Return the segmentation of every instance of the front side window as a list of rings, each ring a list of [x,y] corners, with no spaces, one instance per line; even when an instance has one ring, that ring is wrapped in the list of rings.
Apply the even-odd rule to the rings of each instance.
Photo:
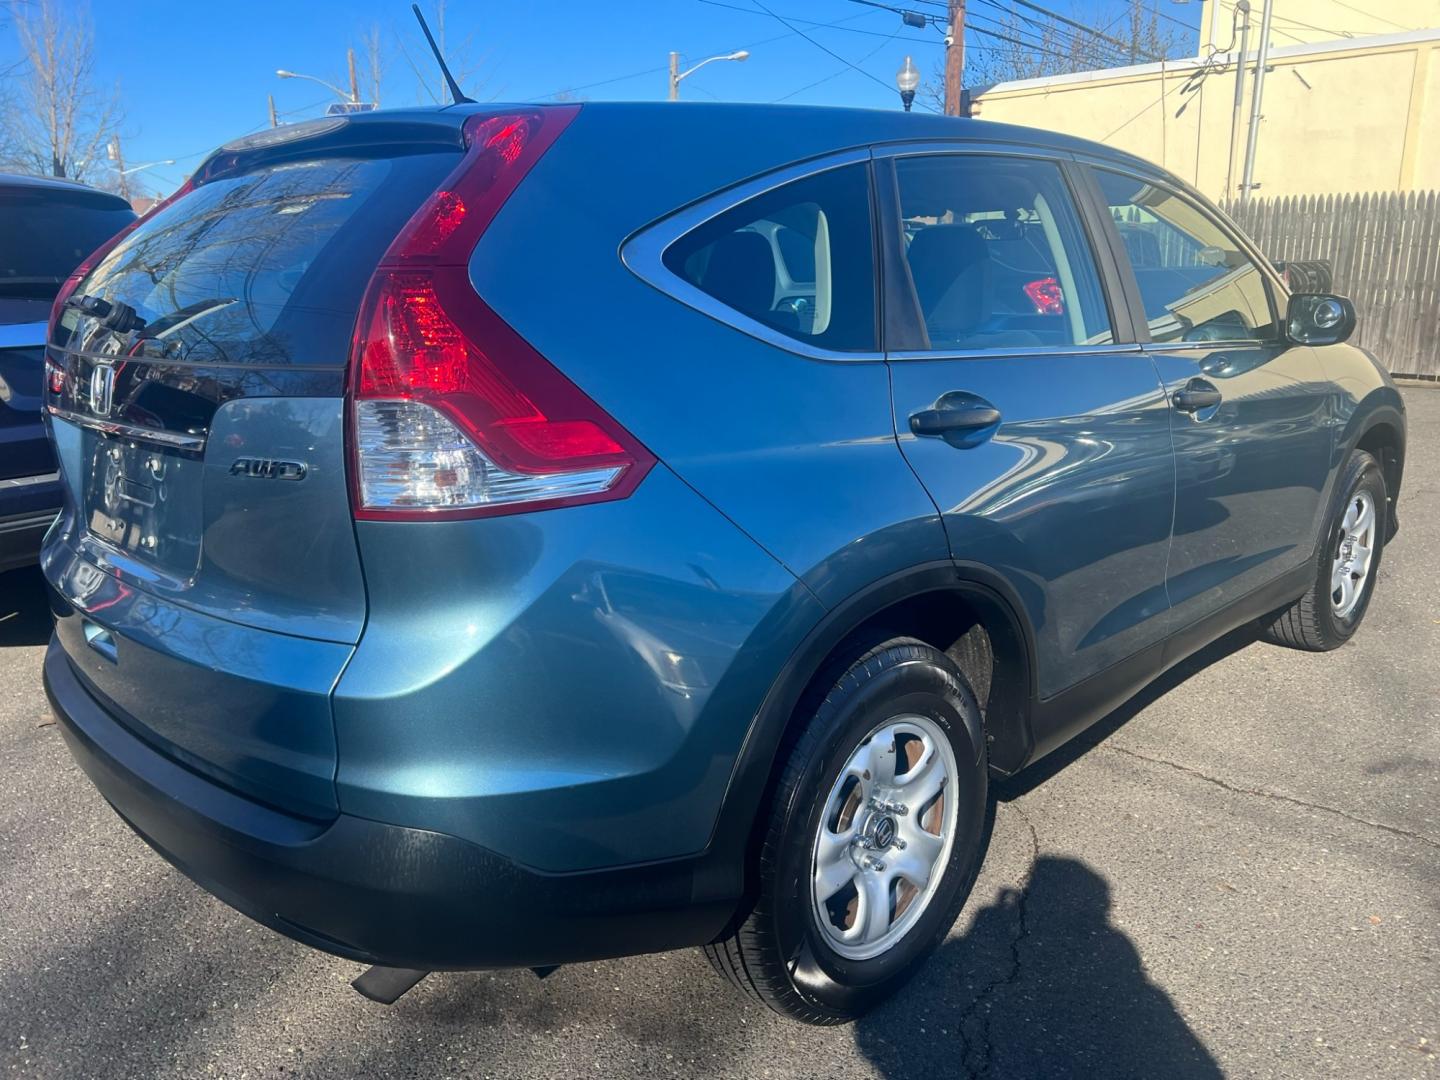
[[[1058,165],[1048,161],[985,155],[935,155],[898,158],[895,166],[906,253],[918,306],[931,349],[993,349],[1107,344],[1113,341],[1112,328],[1090,247]]]
[[[785,335],[821,348],[842,351],[876,351],[875,293],[868,174],[864,163],[835,168],[783,185],[756,196],[707,221],[668,247],[663,258],[668,269],[728,308]]]
[[[1266,276],[1219,225],[1195,204],[1173,192],[1132,176],[1098,169],[1094,172],[1123,244],[1136,279],[1152,340],[1158,342],[1244,340],[1271,340],[1277,333]]]

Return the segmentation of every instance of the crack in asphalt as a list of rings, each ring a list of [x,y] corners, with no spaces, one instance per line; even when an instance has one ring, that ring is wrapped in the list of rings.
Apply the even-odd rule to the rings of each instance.
[[[981,1007],[1006,987],[1015,984],[1020,978],[1022,964],[1020,946],[1030,932],[1027,914],[1029,891],[1039,853],[1038,833],[1031,818],[1012,803],[1009,807],[1022,820],[1029,832],[1031,843],[1031,862],[1017,890],[1008,890],[1015,898],[1017,929],[1009,941],[1011,957],[1010,970],[1004,975],[989,982],[979,991],[970,1005],[960,1016],[957,1028],[964,1045],[960,1064],[972,1080],[989,1076],[992,1068],[994,1048],[991,1036],[991,1022],[989,1013],[981,1014]],[[978,1039],[972,1040],[965,1030],[972,1019],[978,1019],[981,1027]],[[971,1065],[972,1049],[978,1048],[978,1064]]]
[[[1440,850],[1440,842],[1423,834],[1368,819],[1338,808],[1267,790],[1242,786],[1208,774],[1191,766],[1140,752],[1124,746],[1111,743],[1095,743],[1094,746],[1146,762],[1167,767],[1211,784],[1235,794],[1248,795],[1334,815],[1350,822],[1412,840]]]

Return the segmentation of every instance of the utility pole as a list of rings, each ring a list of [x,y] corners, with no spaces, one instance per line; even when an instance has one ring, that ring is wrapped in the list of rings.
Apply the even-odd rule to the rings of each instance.
[[[1239,52],[1235,61],[1235,85],[1230,136],[1225,177],[1224,198],[1228,200],[1234,198],[1233,178],[1238,140],[1243,110],[1245,60],[1248,50],[1248,41],[1250,25],[1250,0],[1238,0],[1235,9],[1243,20],[1240,29]]]
[[[274,128],[278,127],[278,119],[273,94],[267,96],[268,103],[269,121],[271,127]]]
[[[120,194],[128,203],[131,197],[129,182],[126,175],[119,134],[114,134],[108,147],[109,156],[115,166],[119,182]]]
[[[964,30],[966,11],[966,0],[948,0],[949,25],[946,42],[945,67],[945,95],[944,114],[950,116],[961,116],[964,64]]]
[[[1261,24],[1252,96],[1250,122],[1240,192],[1241,203],[1248,201],[1255,186],[1253,180],[1254,168],[1262,111],[1263,92],[1271,33],[1271,22],[1274,0],[1264,0],[1264,10]]]
[[[349,79],[350,99],[352,103],[358,103],[360,99],[358,89],[355,51],[351,47],[347,51],[347,58]]]
[[[669,84],[668,101],[679,101],[679,54],[672,50],[669,54]]]

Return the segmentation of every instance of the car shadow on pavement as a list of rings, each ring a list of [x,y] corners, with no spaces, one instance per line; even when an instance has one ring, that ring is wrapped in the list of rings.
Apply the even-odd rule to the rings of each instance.
[[[1146,708],[1202,671],[1260,640],[1256,624],[1248,624],[1223,636],[1166,671],[1105,717],[1036,763],[1024,769],[1012,779],[991,783],[992,792],[1003,802],[1014,800],[1036,789],[1071,764],[1097,747]]]
[[[1085,1078],[1163,1076],[1176,1080],[1206,1080],[1223,1076],[1216,1060],[1192,1031],[1165,990],[1149,979],[1135,945],[1110,919],[1110,887],[1094,870],[1072,857],[1038,857],[1023,889],[1007,888],[977,914],[969,932],[949,939],[898,997],[857,1023],[856,1045],[881,1075],[892,1080],[922,1076]]]
[[[51,633],[51,615],[41,573],[37,566],[0,573],[0,648],[42,645],[48,641]]]

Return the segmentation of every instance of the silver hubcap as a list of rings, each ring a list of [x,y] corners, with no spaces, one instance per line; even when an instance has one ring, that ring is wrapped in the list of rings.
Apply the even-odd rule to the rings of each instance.
[[[851,755],[828,796],[812,856],[812,899],[814,915],[830,946],[844,958],[870,959],[888,950],[915,924],[931,900],[948,862],[956,828],[958,805],[954,790],[957,774],[956,761],[948,738],[934,721],[916,714],[894,718],[876,727]]]
[[[1368,492],[1362,491],[1354,495],[1347,506],[1342,523],[1332,566],[1331,599],[1335,614],[1342,618],[1349,616],[1361,600],[1370,573],[1375,543],[1377,515],[1373,498]]]

